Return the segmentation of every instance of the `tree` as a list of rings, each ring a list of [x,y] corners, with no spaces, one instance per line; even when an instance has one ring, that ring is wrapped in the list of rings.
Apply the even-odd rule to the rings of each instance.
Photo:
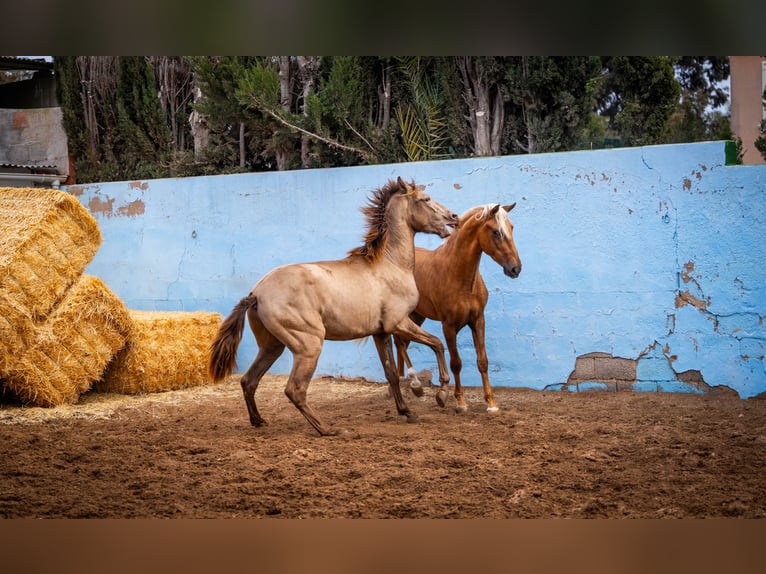
[[[447,151],[448,123],[443,110],[444,104],[439,84],[434,78],[433,72],[428,69],[429,62],[423,57],[398,57],[398,68],[405,81],[408,97],[405,101],[404,97],[395,108],[398,125],[401,132],[403,149],[408,161],[421,161],[442,159],[448,156]]]
[[[63,123],[68,139],[70,152],[75,159],[75,172],[81,181],[108,181],[120,178],[114,171],[114,157],[110,135],[115,132],[117,124],[117,112],[115,103],[117,98],[117,84],[119,61],[118,57],[74,56],[56,57],[54,59],[54,72],[56,76],[59,95],[62,106]]]
[[[505,73],[505,60],[501,57],[482,57],[468,56],[455,58],[455,62],[460,72],[463,88],[463,96],[467,112],[466,116],[473,136],[473,154],[477,156],[500,155],[501,138],[504,126],[505,112],[502,84]]]
[[[590,117],[593,106],[592,79],[597,78],[602,70],[598,57],[523,57],[510,58],[506,71],[507,86],[510,93],[510,107],[505,149],[511,152],[537,153],[575,149],[586,131],[591,126]]]
[[[370,163],[376,160],[375,149],[355,123],[364,119],[362,100],[364,96],[357,57],[338,57],[329,59],[327,68],[320,78],[318,91],[314,93],[309,92],[300,110],[289,104],[286,92],[288,62],[281,61],[278,73],[274,67],[262,62],[250,69],[240,80],[237,95],[241,103],[271,119],[278,125],[274,132],[274,139],[284,150],[295,145],[304,136],[310,138],[315,144],[327,146],[336,157],[328,165],[354,165],[360,161]]]
[[[188,123],[189,116],[192,111],[192,105],[195,89],[192,68],[188,60],[177,56],[150,56],[149,60],[159,87],[159,95],[160,105],[166,122],[169,126],[171,139],[170,143],[173,153],[181,153],[189,148],[190,127]]]
[[[298,72],[301,89],[300,92],[300,101],[299,105],[304,116],[308,117],[307,103],[315,88],[319,73],[322,58],[317,56],[297,56],[296,60],[298,67]],[[307,168],[311,167],[310,154],[310,139],[306,134],[302,134],[301,139],[301,150],[300,154],[302,167]]]
[[[315,136],[314,156],[319,163],[333,166],[338,165],[354,165],[360,163],[375,163],[377,159],[377,152],[371,141],[373,127],[368,114],[370,93],[367,88],[365,73],[361,59],[357,57],[340,56],[326,59],[316,92],[310,95],[306,102],[306,117],[309,123],[309,128]]]
[[[594,86],[598,112],[609,118],[609,127],[615,130],[627,146],[636,146],[662,143],[667,142],[669,121],[681,94],[679,84],[675,77],[672,58],[662,56],[650,57],[637,57],[615,56],[602,58],[603,74]]]
[[[157,95],[157,84],[152,65],[144,56],[136,57],[120,57],[118,61],[117,96],[116,102],[117,116],[117,124],[114,133],[109,138],[107,161],[111,163],[114,176],[118,179],[141,179],[161,177],[167,174],[171,145],[171,135]]]
[[[254,113],[247,104],[241,102],[237,94],[238,85],[247,74],[248,70],[259,65],[258,59],[254,57],[194,57],[189,59],[195,77],[195,81],[203,95],[192,107],[205,116],[210,135],[209,150],[199,159],[223,173],[235,170],[244,171],[248,165],[248,143],[246,127],[250,129],[251,137],[255,134],[265,136],[259,139],[263,143],[251,151],[250,158],[251,166],[259,165],[258,158],[262,158],[268,131],[260,114]],[[259,166],[265,170],[270,168],[268,160]]]
[[[534,153],[619,145],[636,145],[731,138],[726,114],[715,108],[728,97],[719,83],[729,74],[727,57],[699,56],[665,57],[476,57],[278,56],[242,57],[80,57],[55,57],[54,62],[67,131],[79,181],[90,181],[338,166],[517,153]]]
[[[729,121],[717,108],[726,103],[728,96],[720,83],[730,76],[728,57],[712,56],[683,56],[674,59],[674,66],[681,91],[680,101],[670,120],[670,134],[669,141],[674,143],[702,141],[713,139],[731,139],[731,131],[723,125]]]
[[[184,112],[182,103],[186,98],[184,84],[176,74],[167,73],[158,81],[155,70],[165,70],[181,64],[168,58],[80,56],[76,57],[54,57],[54,67],[62,110],[64,127],[68,137],[69,148],[75,162],[75,171],[78,181],[104,181],[158,177],[174,175],[173,155],[182,151],[186,145],[185,124],[174,123]]]
[[[760,124],[760,131],[761,135],[754,141],[754,145],[761,154],[764,159],[766,159],[766,120],[762,120]],[[762,95],[763,106],[766,111],[766,91],[765,89]]]

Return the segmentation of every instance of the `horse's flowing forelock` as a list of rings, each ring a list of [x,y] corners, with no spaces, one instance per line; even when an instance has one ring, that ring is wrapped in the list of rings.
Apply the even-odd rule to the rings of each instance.
[[[385,248],[388,229],[386,218],[386,209],[389,199],[402,190],[396,181],[390,180],[385,186],[374,191],[368,199],[368,204],[361,209],[366,219],[368,226],[368,230],[364,238],[364,245],[349,251],[349,255],[361,255],[370,261],[377,261],[382,255]]]
[[[498,230],[505,239],[508,239],[511,235],[510,221],[507,212],[501,206],[497,211],[494,216],[498,226]],[[489,217],[490,211],[499,204],[491,203],[475,208],[471,208],[476,210],[474,217],[477,221],[479,221]],[[462,221],[463,217],[460,218]]]

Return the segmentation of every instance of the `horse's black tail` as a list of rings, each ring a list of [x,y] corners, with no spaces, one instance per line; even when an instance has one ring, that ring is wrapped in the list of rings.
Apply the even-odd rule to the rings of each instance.
[[[256,297],[251,294],[241,300],[233,309],[231,313],[222,323],[210,346],[208,356],[208,372],[213,381],[217,382],[227,377],[232,371],[236,365],[236,352],[240,342],[244,328],[245,317],[248,310],[257,306]]]

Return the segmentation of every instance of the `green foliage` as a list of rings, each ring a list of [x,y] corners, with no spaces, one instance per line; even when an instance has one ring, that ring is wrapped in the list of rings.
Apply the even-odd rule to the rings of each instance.
[[[761,135],[754,141],[754,145],[756,149],[760,152],[763,158],[766,159],[766,120],[762,120],[760,124],[760,131]],[[763,105],[764,109],[766,109],[766,91],[765,89],[762,95]]]
[[[587,130],[600,127],[590,119],[593,105],[594,78],[598,77],[601,71],[600,60],[595,57],[518,57],[512,59],[507,68],[506,77],[513,113],[511,124],[512,129],[506,137],[506,148],[514,151],[541,152],[559,151],[576,148],[583,139]]]
[[[79,182],[351,165],[381,162],[417,161],[469,156],[476,153],[478,140],[484,153],[530,153],[732,138],[728,116],[716,108],[728,98],[719,83],[729,75],[728,58],[711,56],[593,57],[427,57],[327,56],[323,57],[233,56],[199,57],[55,57],[54,62],[65,127]],[[208,147],[194,150],[188,117],[192,109],[203,117]],[[479,124],[475,120],[480,95],[482,106],[490,105],[491,121]],[[762,136],[755,145],[766,157],[766,137]],[[168,85],[178,71],[178,85]],[[196,86],[202,97],[191,95]],[[491,144],[484,140],[491,131]]]
[[[115,175],[121,179],[146,179],[166,176],[170,149],[170,131],[160,107],[153,70],[144,57],[121,57],[119,63],[119,69],[117,87],[117,126],[112,138],[110,138],[111,148],[107,157],[110,162],[114,163]]]
[[[54,58],[54,74],[57,79],[57,96],[62,108],[62,122],[67,135],[69,152],[75,159],[75,169],[78,174],[83,166],[83,159],[90,156],[88,148],[82,100],[79,96],[80,92],[80,83],[76,63],[76,59],[73,55]]]
[[[272,142],[273,126],[253,105],[253,97],[268,98],[268,102],[279,98],[272,93],[279,87],[274,88],[275,75],[269,67],[268,58],[223,56],[219,57],[194,57],[190,59],[196,82],[204,97],[193,106],[197,111],[204,115],[210,134],[209,144],[195,163],[206,171],[211,169],[218,173],[274,169],[273,162],[269,161],[269,148]],[[245,141],[240,141],[242,133],[241,126],[245,128]]]
[[[254,102],[275,109],[280,105],[280,90],[278,73],[273,66],[263,61],[256,61],[249,65],[240,65],[236,60],[229,58],[228,71],[230,75],[230,86],[235,88],[234,92],[235,100],[240,105],[236,106],[239,110],[246,110],[254,105]]]
[[[403,140],[402,147],[409,161],[420,161],[448,158],[447,145],[448,123],[443,111],[443,98],[437,82],[429,72],[426,60],[422,57],[400,57],[398,61],[400,71],[405,79],[408,90],[409,98],[398,105],[395,112]]]
[[[716,57],[684,56],[675,59],[674,67],[681,90],[681,98],[669,121],[669,135],[667,139],[668,143],[677,143],[713,140],[726,140],[732,138],[729,116],[716,109],[726,103],[728,97],[720,83],[729,76],[729,63],[727,57]]]
[[[656,144],[665,142],[669,132],[669,120],[679,100],[680,88],[674,74],[673,62],[670,58],[661,56],[653,57],[635,57],[617,56],[603,58],[604,75],[600,79],[596,88],[596,95],[601,113],[609,118],[611,128],[618,132],[626,145],[635,146]]]
[[[365,112],[367,95],[364,80],[364,72],[360,57],[345,57],[328,58],[316,90],[307,99],[305,112],[307,129],[318,135],[351,147],[366,148],[373,137],[369,120]],[[314,166],[356,165],[360,159],[356,153],[315,141],[313,145]]]

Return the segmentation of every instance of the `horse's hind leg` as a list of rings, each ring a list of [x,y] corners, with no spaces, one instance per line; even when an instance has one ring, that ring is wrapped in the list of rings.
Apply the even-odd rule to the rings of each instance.
[[[418,418],[416,414],[410,410],[406,404],[402,395],[399,383],[399,377],[393,355],[392,338],[390,335],[374,335],[373,337],[390,389],[395,401],[398,413],[407,417],[407,422],[417,422]]]
[[[267,424],[267,420],[263,419],[258,411],[255,400],[255,392],[263,376],[282,353],[285,347],[277,341],[273,345],[260,347],[256,358],[243,376],[240,381],[251,424],[257,427]]]
[[[443,324],[443,332],[447,346],[450,358],[450,368],[453,375],[455,388],[454,393],[457,404],[455,408],[456,412],[460,413],[468,411],[468,406],[465,399],[460,378],[462,367],[462,361],[459,354],[457,344],[457,330],[451,325]],[[438,404],[442,407],[446,405],[447,389],[443,385],[437,393],[436,399]]]
[[[323,423],[307,403],[307,390],[312,377],[315,371],[321,349],[321,340],[317,349],[310,353],[297,353],[293,351],[294,359],[290,375],[284,392],[290,400],[306,419],[317,431],[321,436],[332,436],[339,433]]]

